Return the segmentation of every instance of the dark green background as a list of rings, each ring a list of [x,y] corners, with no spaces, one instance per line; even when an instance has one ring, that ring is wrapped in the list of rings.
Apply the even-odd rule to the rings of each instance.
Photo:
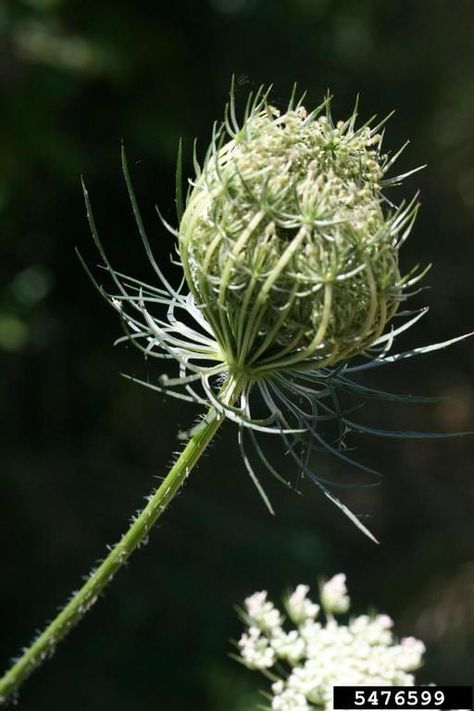
[[[232,73],[237,75],[242,103],[249,89],[273,82],[275,101],[285,102],[294,81],[309,91],[309,108],[330,88],[335,96],[335,117],[345,117],[360,91],[362,118],[398,109],[387,130],[387,146],[395,150],[407,137],[413,141],[398,163],[401,171],[426,162],[428,168],[408,181],[398,196],[421,189],[422,212],[401,260],[405,270],[418,261],[435,265],[417,302],[432,307],[426,320],[399,340],[404,348],[448,338],[473,328],[474,186],[474,8],[471,1],[283,0],[215,0],[175,2],[27,0],[0,4],[0,237],[1,579],[1,626],[2,666],[53,613],[110,542],[114,542],[179,448],[175,433],[190,424],[198,412],[120,379],[119,371],[144,372],[138,352],[111,348],[121,326],[90,285],[73,251],[78,244],[91,264],[96,258],[89,239],[79,184],[80,173],[86,176],[105,243],[116,264],[130,273],[151,277],[130,215],[120,171],[119,146],[123,137],[151,238],[165,266],[173,243],[153,214],[155,201],[173,222],[174,163],[178,137],[184,136],[188,170],[193,136],[204,151],[213,120],[222,116]],[[473,439],[391,441],[359,436],[359,457],[386,472],[381,487],[346,492],[345,499],[383,541],[376,548],[310,486],[302,498],[290,494],[266,478],[278,516],[268,516],[243,469],[232,426],[227,425],[151,538],[78,629],[23,689],[18,707],[27,711],[156,711],[253,711],[262,681],[226,656],[241,629],[232,606],[255,589],[268,588],[275,597],[297,582],[315,583],[320,575],[346,571],[356,611],[374,605],[396,617],[398,634],[416,634],[428,643],[427,663],[418,679],[440,683],[472,683],[474,623]],[[449,401],[433,406],[388,407],[372,404],[362,416],[393,429],[473,430],[473,344],[467,341],[447,351],[377,371],[369,380],[381,388],[451,396]],[[346,466],[322,458],[318,469],[329,476]]]

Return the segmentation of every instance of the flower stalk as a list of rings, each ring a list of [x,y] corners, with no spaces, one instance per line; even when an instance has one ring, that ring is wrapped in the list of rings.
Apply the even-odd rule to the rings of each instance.
[[[72,597],[55,618],[24,651],[0,680],[0,704],[6,703],[36,668],[53,654],[57,645],[84,616],[93,605],[106,586],[123,566],[135,550],[146,541],[152,527],[174,498],[185,482],[191,470],[198,461],[221,425],[224,418],[211,407],[202,421],[197,427],[183,451],[157,490],[150,496],[147,504],[139,515],[135,517],[130,527],[99,566],[93,570],[84,584]],[[223,384],[221,391],[222,395],[230,405],[239,394],[239,383],[233,380]]]

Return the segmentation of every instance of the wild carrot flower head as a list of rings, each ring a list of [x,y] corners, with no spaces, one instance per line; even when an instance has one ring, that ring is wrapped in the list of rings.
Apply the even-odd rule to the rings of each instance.
[[[397,640],[392,633],[393,622],[387,614],[362,615],[341,620],[340,615],[349,612],[350,601],[345,584],[345,575],[339,574],[320,585],[320,606],[308,598],[309,586],[300,585],[286,597],[285,604],[287,616],[283,615],[268,598],[266,591],[258,592],[246,599],[242,615],[246,628],[238,643],[239,654],[237,659],[250,669],[260,671],[273,682],[267,708],[276,711],[309,711],[314,708],[333,709],[333,686],[338,685],[391,685],[410,686],[415,683],[414,671],[421,666],[425,649],[423,642],[412,637]]]
[[[267,91],[249,97],[242,123],[238,124],[232,91],[224,122],[214,127],[211,143],[201,167],[194,156],[196,174],[184,199],[182,192],[181,149],[178,156],[176,201],[179,222],[177,230],[162,222],[175,236],[184,277],[177,289],[168,282],[155,257],[138,209],[123,151],[122,156],[125,179],[138,229],[157,281],[152,286],[113,269],[100,242],[86,190],[85,195],[90,227],[113,287],[98,287],[122,318],[125,336],[147,356],[177,361],[178,377],[163,376],[156,382],[136,381],[180,399],[213,408],[211,415],[236,422],[243,462],[271,511],[271,506],[256,476],[256,462],[288,485],[290,476],[279,472],[263,447],[260,434],[278,436],[298,475],[308,477],[366,533],[372,535],[334,494],[330,482],[314,471],[314,453],[328,451],[358,467],[367,469],[348,455],[343,439],[349,430],[403,437],[398,431],[385,433],[354,421],[338,400],[341,392],[366,397],[404,398],[362,387],[352,380],[353,373],[448,345],[457,339],[395,355],[389,353],[396,335],[416,322],[426,311],[410,312],[403,307],[413,285],[425,274],[417,268],[401,276],[398,254],[412,227],[418,208],[416,200],[396,206],[384,195],[385,188],[399,183],[406,176],[387,176],[398,154],[390,157],[382,151],[383,123],[358,126],[356,109],[346,121],[333,122],[329,98],[310,113],[292,98],[283,112],[270,104]],[[322,434],[328,423],[334,425],[334,436]]]

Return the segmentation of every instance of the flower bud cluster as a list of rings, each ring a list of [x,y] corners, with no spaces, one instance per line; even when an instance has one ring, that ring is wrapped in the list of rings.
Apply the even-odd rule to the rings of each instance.
[[[240,658],[248,668],[265,672],[271,671],[274,681],[272,685],[271,710],[279,711],[308,711],[314,707],[332,709],[333,685],[414,685],[414,671],[421,665],[425,648],[422,642],[410,636],[397,642],[392,633],[393,622],[387,614],[363,615],[352,618],[344,624],[333,617],[348,611],[350,604],[344,575],[340,574],[322,584],[320,592],[320,606],[308,599],[308,586],[300,585],[286,598],[285,605],[288,617],[296,627],[288,631],[284,629],[284,617],[268,598],[265,591],[255,593],[245,601],[245,619],[249,627],[239,641]],[[291,668],[286,677],[276,678],[281,666],[280,662],[284,662]],[[325,620],[320,619],[320,608],[325,612]]]
[[[334,125],[327,101],[309,115],[301,104],[282,113],[265,102],[249,112],[240,130],[233,131],[224,125],[212,143],[202,171],[193,184],[179,230],[179,247],[187,281],[195,300],[211,324],[230,366],[249,375],[264,374],[306,361],[328,366],[353,355],[377,340],[401,301],[403,282],[398,269],[398,235],[414,213],[385,211],[381,190],[388,160],[381,152],[381,134],[368,125],[355,129],[355,115]]]

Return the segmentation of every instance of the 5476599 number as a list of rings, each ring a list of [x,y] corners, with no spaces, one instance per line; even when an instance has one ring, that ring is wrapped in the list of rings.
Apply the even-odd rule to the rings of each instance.
[[[334,709],[414,709],[449,709],[453,710],[462,709],[472,709],[473,699],[473,687],[467,686],[451,686],[447,687],[425,686],[398,687],[394,686],[335,686],[334,691]]]

